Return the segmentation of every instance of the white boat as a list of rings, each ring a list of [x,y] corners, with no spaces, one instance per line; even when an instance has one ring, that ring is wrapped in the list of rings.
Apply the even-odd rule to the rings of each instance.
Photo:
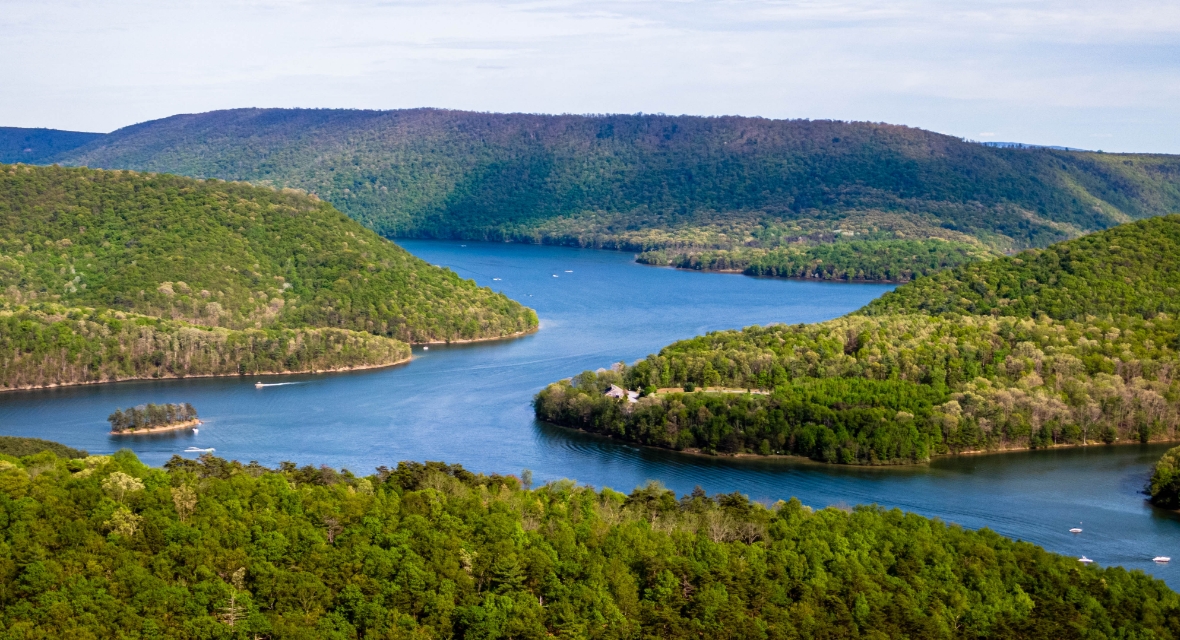
[[[423,350],[429,350],[429,347],[424,345]]]
[[[1089,564],[1093,562],[1093,560],[1088,558],[1087,557],[1083,555],[1083,556],[1079,558],[1079,562],[1080,562],[1084,564]]]
[[[493,278],[493,281],[499,281],[502,279],[500,278]]]
[[[264,388],[265,385],[261,382],[256,382],[256,384],[254,386],[259,389]]]
[[[1153,558],[1153,562],[1160,563],[1166,563],[1170,562],[1170,557],[1164,556],[1158,556]]]
[[[185,451],[187,453],[211,453],[216,450],[213,448],[188,447]]]
[[[556,278],[560,277],[556,274],[552,274],[552,277]]]
[[[1079,526],[1069,529],[1070,533],[1077,534],[1081,533],[1084,531],[1081,527],[1082,522],[1079,522]]]
[[[566,270],[565,273],[573,273],[573,271],[571,270]]]
[[[193,433],[194,435],[199,433],[199,428],[194,427],[193,429]]]

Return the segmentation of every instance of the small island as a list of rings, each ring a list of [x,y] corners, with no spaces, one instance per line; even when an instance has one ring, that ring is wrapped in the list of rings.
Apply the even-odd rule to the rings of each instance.
[[[118,409],[108,417],[111,427],[110,435],[134,435],[192,428],[201,424],[194,407],[190,403],[150,404],[140,405],[124,410]]]

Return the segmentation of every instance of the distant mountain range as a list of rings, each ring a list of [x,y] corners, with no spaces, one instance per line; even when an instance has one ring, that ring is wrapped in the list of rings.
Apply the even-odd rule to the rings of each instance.
[[[104,138],[105,134],[37,128],[0,127],[0,163],[15,163],[42,164],[56,161],[59,156],[88,143]]]
[[[937,238],[979,243],[1002,251],[1039,246],[1136,219],[1180,211],[1180,156],[1111,154],[977,144],[920,129],[880,123],[650,115],[561,116],[481,113],[428,109],[390,111],[239,109],[176,116],[138,124],[86,141],[52,155],[30,155],[30,161],[172,173],[302,189],[326,199],[352,217],[386,236],[535,241],[635,249],[761,247],[838,240],[854,233],[862,239]]]

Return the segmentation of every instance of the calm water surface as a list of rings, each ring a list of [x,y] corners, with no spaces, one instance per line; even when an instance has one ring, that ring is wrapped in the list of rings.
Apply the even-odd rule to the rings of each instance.
[[[500,244],[406,241],[401,244],[424,259],[499,290],[539,311],[541,331],[514,341],[415,350],[413,363],[385,370],[329,375],[262,378],[282,385],[254,389],[255,378],[139,382],[0,394],[0,434],[43,437],[99,453],[130,446],[144,461],[159,465],[188,446],[215,447],[219,456],[274,465],[283,460],[346,467],[360,473],[401,460],[447,460],[483,472],[514,473],[529,467],[538,480],[565,478],[626,491],[653,478],[682,494],[699,484],[711,493],[738,491],[766,501],[796,496],[809,505],[877,503],[1034,542],[1058,552],[1149,571],[1180,588],[1180,571],[1149,562],[1156,555],[1180,556],[1180,518],[1150,507],[1138,493],[1163,446],[1124,446],[944,459],[923,467],[895,469],[844,468],[785,461],[696,457],[634,447],[534,422],[529,401],[548,382],[621,360],[634,361],[672,341],[709,331],[772,322],[815,322],[853,311],[890,288],[882,285],[829,284],[686,272],[635,265],[628,253]],[[151,401],[194,403],[205,422],[196,436],[190,433],[115,439],[106,434],[105,418],[113,409]],[[1067,533],[1081,520],[1083,535]]]

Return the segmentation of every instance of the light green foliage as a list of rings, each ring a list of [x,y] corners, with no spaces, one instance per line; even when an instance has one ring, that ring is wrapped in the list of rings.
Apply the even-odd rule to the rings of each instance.
[[[295,193],[217,182],[201,182],[174,176],[17,165],[0,168],[0,289],[12,303],[51,299],[67,306],[96,306],[226,328],[327,326],[374,333],[409,342],[495,337],[528,329],[536,325],[535,313],[506,298],[462,279],[449,270],[432,267],[348,219],[326,203]]]
[[[676,343],[620,372],[588,373],[568,384],[551,385],[535,398],[539,419],[657,446],[727,452],[794,453],[830,462],[869,464],[922,461],[928,455],[974,450],[1104,442],[1171,440],[1180,437],[1180,322],[1175,314],[1180,304],[1167,293],[1180,285],[1180,215],[1135,223],[1012,259],[974,264],[917,280],[870,304],[863,312],[816,325],[756,327],[715,333]],[[769,395],[674,394],[644,398],[635,404],[604,398],[600,389],[612,375],[626,388],[713,386],[768,390]],[[1007,292],[1013,282],[1033,293],[998,301],[989,291]]]
[[[1156,464],[1146,490],[1153,504],[1168,509],[1180,509],[1180,447],[1176,447],[1167,451]]]
[[[198,461],[175,458],[162,470],[148,468],[124,451],[91,466],[39,454],[0,466],[0,621],[7,636],[27,638],[117,637],[322,639],[423,637],[504,638],[747,638],[862,637],[1050,639],[1092,637],[1166,638],[1180,634],[1180,598],[1157,579],[1118,568],[1087,567],[1029,544],[876,507],[812,510],[791,499],[768,508],[735,494],[707,497],[702,490],[681,498],[653,483],[628,495],[557,481],[526,492],[513,477],[475,475],[455,465],[404,463],[363,479],[344,471],[285,463],[279,471],[204,456]],[[135,478],[145,487],[117,502],[100,490],[116,473]],[[19,497],[7,493],[6,474],[35,466],[41,471]],[[174,496],[188,493],[192,498],[178,515]]]
[[[721,219],[790,220],[834,219],[853,211],[890,211],[926,218],[926,223],[978,237],[994,245],[1042,246],[1083,232],[1180,209],[1176,157],[1065,152],[1042,149],[996,149],[913,128],[876,123],[650,115],[558,116],[474,113],[428,109],[391,111],[241,109],[171,117],[126,128],[58,158],[68,163],[250,181],[305,189],[325,198],[356,219],[386,235],[536,240],[600,245],[634,241],[645,229],[686,233]]]
[[[20,388],[153,377],[172,377],[320,371],[385,365],[403,361],[410,356],[410,347],[401,341],[360,332],[331,328],[277,328],[234,330],[197,326],[182,322],[109,310],[62,307],[51,303],[0,309],[0,387]]]
[[[1126,314],[1151,317],[1160,312],[1180,314],[1180,215],[1171,215],[1128,224],[1099,233],[999,260],[969,264],[925,278],[887,294],[865,307],[866,314],[927,313],[950,313],[1034,317],[1043,314],[1059,319]]]

